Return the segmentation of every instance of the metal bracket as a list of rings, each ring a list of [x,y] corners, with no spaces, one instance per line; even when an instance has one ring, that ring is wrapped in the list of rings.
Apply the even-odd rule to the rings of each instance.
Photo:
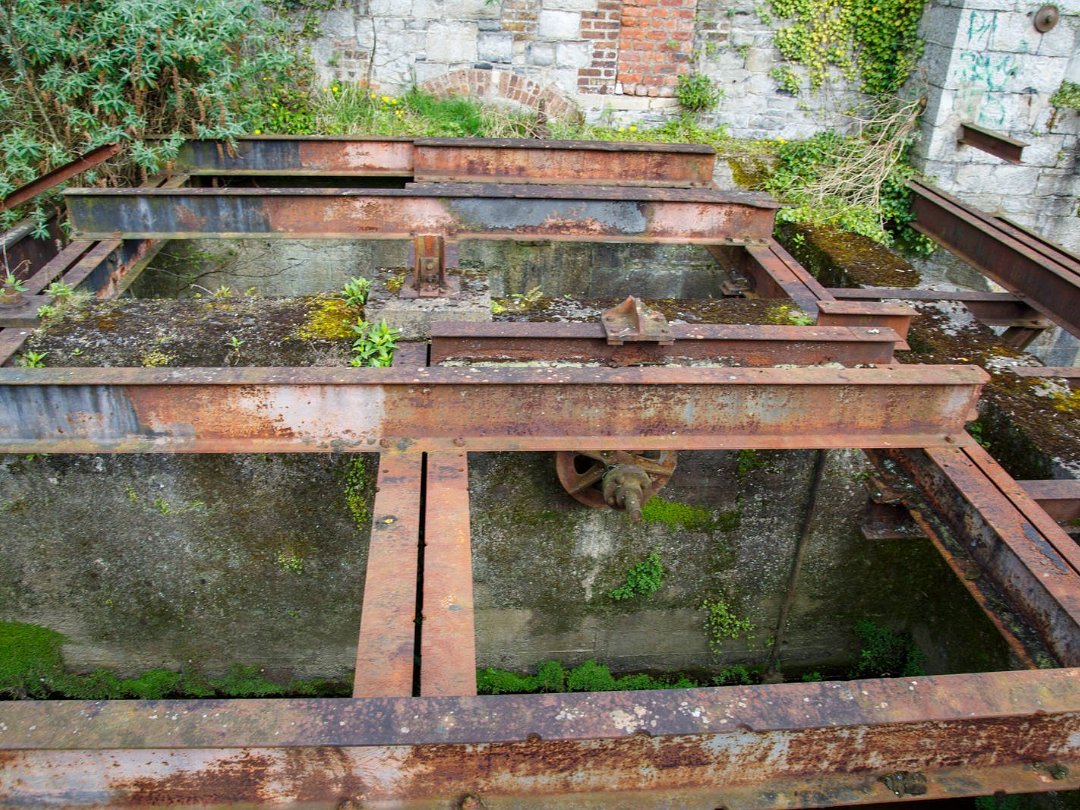
[[[447,270],[451,268],[456,269],[458,262],[457,243],[438,235],[417,235],[410,244],[409,263],[413,270],[413,276],[402,285],[399,296],[407,299],[429,297],[457,297],[460,292],[460,279],[448,275]]]
[[[601,319],[604,327],[608,344],[617,346],[629,342],[655,342],[661,345],[674,345],[674,339],[670,326],[662,313],[645,306],[643,302],[633,296],[628,296],[624,302],[604,312]]]

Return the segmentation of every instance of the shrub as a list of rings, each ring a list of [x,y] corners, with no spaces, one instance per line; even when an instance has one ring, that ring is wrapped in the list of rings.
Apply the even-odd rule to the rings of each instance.
[[[707,75],[693,73],[680,75],[677,80],[675,95],[680,107],[688,113],[699,113],[708,111],[716,107],[723,95],[723,90],[715,85]]]

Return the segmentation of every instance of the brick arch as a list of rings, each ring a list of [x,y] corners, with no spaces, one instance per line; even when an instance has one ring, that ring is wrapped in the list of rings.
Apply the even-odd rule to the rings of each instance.
[[[550,86],[543,86],[523,76],[503,70],[467,68],[452,71],[424,82],[420,88],[437,96],[464,95],[495,101],[507,101],[525,108],[536,109],[543,100],[546,113],[553,118],[576,118],[580,116],[579,109]]]

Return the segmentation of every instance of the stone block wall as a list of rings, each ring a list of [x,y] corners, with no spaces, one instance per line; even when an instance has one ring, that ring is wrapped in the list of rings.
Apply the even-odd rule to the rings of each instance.
[[[614,125],[655,125],[679,113],[675,92],[678,76],[694,72],[707,73],[725,92],[718,108],[704,122],[727,125],[735,137],[804,137],[835,124],[830,112],[850,105],[857,97],[838,74],[826,93],[800,99],[782,91],[769,73],[782,62],[772,45],[773,27],[762,18],[764,12],[750,0],[499,0],[349,0],[323,15],[322,36],[313,44],[313,54],[324,80],[367,81],[385,92],[397,93],[415,84],[436,92],[466,92],[532,107],[542,98],[549,113],[558,116],[579,110],[588,120],[603,120]]]
[[[919,80],[925,83],[929,100],[923,123],[923,137],[917,149],[919,166],[944,190],[989,213],[1006,216],[1074,250],[1080,249],[1080,220],[1077,215],[1077,196],[1080,192],[1080,112],[1054,109],[1049,99],[1065,79],[1080,83],[1080,1],[1057,4],[1062,16],[1054,28],[1042,34],[1034,28],[1033,17],[1040,4],[1001,0],[935,0],[923,18],[923,35],[927,43]],[[1019,166],[957,142],[961,124],[973,124],[1027,143]]]

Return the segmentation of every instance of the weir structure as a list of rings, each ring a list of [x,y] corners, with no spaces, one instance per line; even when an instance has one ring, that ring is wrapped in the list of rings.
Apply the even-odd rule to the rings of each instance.
[[[776,204],[761,195],[721,192],[711,186],[714,152],[708,147],[528,141],[261,138],[185,145],[173,176],[136,189],[76,189],[66,192],[74,239],[51,259],[25,263],[26,295],[39,296],[56,278],[112,298],[126,289],[164,240],[237,237],[413,239],[413,295],[452,296],[457,239],[522,239],[699,244],[748,282],[732,294],[789,299],[817,319],[814,326],[672,325],[661,338],[614,341],[602,324],[434,324],[429,341],[399,345],[393,368],[0,369],[0,453],[379,453],[379,465],[352,699],[15,701],[0,704],[0,801],[4,806],[279,805],[313,807],[616,807],[638,802],[667,807],[783,808],[1080,788],[1080,550],[1054,519],[1077,512],[1078,492],[1069,482],[1016,482],[965,432],[987,374],[975,366],[898,364],[913,310],[888,301],[934,295],[928,291],[824,288],[772,236]],[[636,692],[476,696],[467,454],[480,451],[588,452],[862,448],[1006,639],[1021,667],[1005,672]],[[921,229],[967,255],[982,256],[1010,293],[954,295],[986,322],[1009,326],[1017,346],[1053,321],[1080,333],[1080,275],[1073,257],[1006,223],[994,223],[925,187],[916,187]],[[35,323],[29,305],[2,320],[0,355],[9,360]],[[546,361],[537,367],[444,367],[448,359]],[[723,369],[684,365],[719,356],[730,361]],[[557,367],[556,362],[597,361],[606,367]],[[1002,614],[1002,605],[1030,631],[1021,634]],[[299,177],[305,188],[275,186],[275,179]]]

